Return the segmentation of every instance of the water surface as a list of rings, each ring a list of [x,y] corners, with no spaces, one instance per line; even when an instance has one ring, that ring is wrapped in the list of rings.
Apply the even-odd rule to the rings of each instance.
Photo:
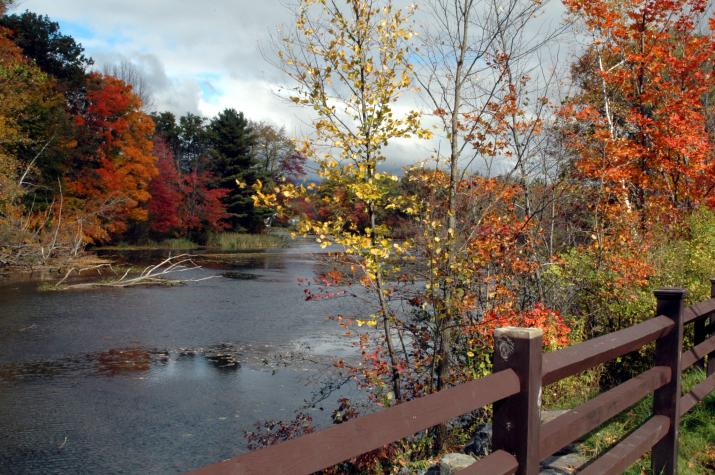
[[[180,287],[116,289],[57,292],[41,292],[33,281],[0,284],[0,473],[177,473],[245,452],[244,430],[251,430],[257,420],[291,418],[295,411],[314,399],[320,387],[338,377],[330,364],[336,356],[351,358],[356,354],[350,340],[341,337],[341,329],[325,316],[350,312],[357,303],[349,299],[306,302],[298,278],[311,278],[326,269],[312,244],[301,243],[284,250],[239,255],[222,264],[191,272],[190,277],[219,276]],[[325,425],[338,395],[356,396],[355,389],[348,384],[308,411],[318,425]],[[146,254],[134,259],[147,260]]]

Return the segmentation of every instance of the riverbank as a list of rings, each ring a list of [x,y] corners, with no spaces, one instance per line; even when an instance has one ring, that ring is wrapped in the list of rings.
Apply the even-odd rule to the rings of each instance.
[[[180,250],[184,251],[201,249],[226,251],[231,250],[254,250],[277,249],[286,247],[289,240],[288,235],[283,233],[263,234],[253,234],[228,232],[209,235],[206,244],[202,245],[185,238],[167,239],[159,242],[153,241],[138,244],[128,243],[121,243],[114,245],[92,247],[92,250],[105,251]]]
[[[184,238],[169,239],[158,242],[152,241],[139,244],[127,243],[121,243],[113,245],[91,247],[77,256],[60,256],[38,261],[32,261],[0,266],[0,281],[4,282],[16,280],[32,280],[45,281],[59,278],[71,269],[85,269],[108,264],[116,264],[119,260],[109,254],[115,251],[120,252],[129,251],[176,252],[189,253],[193,251],[200,251],[205,258],[210,257],[212,261],[220,260],[222,256],[229,256],[226,252],[241,251],[260,253],[270,250],[277,250],[287,248],[291,239],[286,232],[280,231],[270,234],[222,233],[210,235],[206,245],[201,245]]]
[[[0,283],[6,284],[17,281],[44,281],[58,279],[62,277],[69,269],[75,268],[79,269],[96,267],[103,265],[112,264],[113,260],[90,253],[84,253],[77,256],[66,256],[49,259],[43,262],[30,262],[19,264],[8,265],[0,268]]]

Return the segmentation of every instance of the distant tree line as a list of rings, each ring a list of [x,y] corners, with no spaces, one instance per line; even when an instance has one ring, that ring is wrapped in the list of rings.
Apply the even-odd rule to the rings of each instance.
[[[209,232],[223,230],[261,232],[271,213],[252,204],[251,188],[257,181],[272,182],[295,179],[303,174],[304,158],[298,154],[284,129],[250,120],[234,109],[226,109],[211,120],[191,113],[177,118],[170,112],[146,113],[146,102],[151,103],[151,92],[138,70],[129,61],[105,68],[103,73],[95,71],[81,44],[62,32],[57,22],[36,13],[6,14],[7,1],[0,3],[0,193],[0,264],[40,260],[80,251],[85,245],[123,240],[134,241],[184,236],[204,240]]]

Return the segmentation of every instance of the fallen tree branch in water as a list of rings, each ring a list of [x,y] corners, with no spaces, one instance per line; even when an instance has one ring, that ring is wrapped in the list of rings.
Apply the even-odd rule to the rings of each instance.
[[[54,285],[54,290],[65,290],[98,288],[102,287],[123,288],[135,286],[169,286],[180,285],[190,282],[197,282],[206,280],[219,276],[211,276],[194,279],[170,279],[166,276],[183,272],[201,269],[202,267],[198,265],[192,260],[192,256],[187,253],[175,256],[170,256],[157,264],[147,266],[137,275],[131,275],[132,268],[128,268],[121,276],[113,280],[94,282],[87,282],[72,284],[65,284],[66,280],[73,274],[81,275],[85,271],[96,270],[101,276],[103,268],[110,271],[116,276],[120,276],[110,263],[78,269],[72,267],[59,282]]]

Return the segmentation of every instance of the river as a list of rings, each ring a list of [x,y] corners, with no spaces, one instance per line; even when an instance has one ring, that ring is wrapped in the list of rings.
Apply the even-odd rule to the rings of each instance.
[[[355,358],[356,352],[337,324],[326,319],[327,315],[354,311],[358,303],[350,299],[306,301],[298,278],[311,278],[326,270],[317,246],[303,241],[283,250],[233,255],[225,263],[191,272],[190,277],[219,276],[212,279],[175,287],[42,292],[35,281],[0,282],[0,473],[178,473],[239,454],[247,449],[243,431],[252,430],[255,422],[268,419],[289,419],[328,382],[338,379],[331,363],[336,357]],[[307,411],[319,427],[327,424],[338,396],[360,397],[350,382]],[[125,260],[147,260],[146,254],[123,254]]]

